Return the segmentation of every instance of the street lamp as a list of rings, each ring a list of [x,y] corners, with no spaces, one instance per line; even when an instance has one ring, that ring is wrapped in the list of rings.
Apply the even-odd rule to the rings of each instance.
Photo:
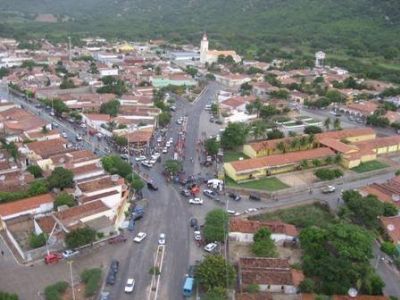
[[[73,280],[72,265],[73,261],[72,260],[67,262],[69,266],[70,272],[71,285],[72,293],[72,298],[73,300],[77,299],[75,297],[74,284]]]

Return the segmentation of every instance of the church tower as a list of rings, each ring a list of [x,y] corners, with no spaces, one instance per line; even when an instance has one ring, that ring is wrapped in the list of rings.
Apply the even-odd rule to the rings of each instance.
[[[204,64],[207,62],[207,57],[209,44],[208,39],[206,34],[205,32],[201,41],[200,48],[200,62]]]

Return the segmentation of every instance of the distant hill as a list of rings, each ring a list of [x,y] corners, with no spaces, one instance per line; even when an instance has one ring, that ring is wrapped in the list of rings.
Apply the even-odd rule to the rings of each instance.
[[[18,37],[31,36],[32,32],[43,36],[62,37],[68,34],[83,34],[90,35],[97,34],[107,37],[116,36],[129,39],[165,37],[180,42],[198,42],[202,32],[207,31],[215,45],[229,45],[242,53],[253,54],[261,51],[265,47],[269,48],[274,47],[320,49],[345,49],[355,56],[362,56],[371,53],[384,55],[389,59],[398,59],[400,46],[400,1],[396,0],[13,0],[0,2],[0,34],[13,35]],[[46,24],[33,21],[40,14],[51,14],[57,17],[58,23]]]

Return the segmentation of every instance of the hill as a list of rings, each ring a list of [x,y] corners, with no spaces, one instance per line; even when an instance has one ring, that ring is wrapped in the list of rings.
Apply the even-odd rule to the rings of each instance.
[[[264,48],[272,49],[278,47],[306,50],[323,49],[336,53],[362,57],[381,56],[390,61],[399,61],[400,41],[397,36],[400,31],[400,1],[394,0],[210,0],[14,0],[0,2],[0,35],[11,35],[21,38],[32,36],[32,34],[65,40],[65,35],[101,35],[107,37],[119,37],[127,39],[145,39],[162,37],[178,42],[189,42],[198,43],[202,32],[207,31],[215,47],[228,45],[249,56],[262,53]],[[50,24],[36,21],[40,14],[55,16],[59,22]]]

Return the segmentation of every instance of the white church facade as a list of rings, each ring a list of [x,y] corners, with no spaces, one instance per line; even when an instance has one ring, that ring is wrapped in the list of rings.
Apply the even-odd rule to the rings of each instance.
[[[231,56],[236,63],[239,63],[241,60],[241,58],[235,51],[231,50],[225,51],[213,50],[209,50],[209,42],[206,34],[204,34],[200,45],[200,62],[204,64],[206,63],[210,64],[214,62],[217,62],[219,56]]]

